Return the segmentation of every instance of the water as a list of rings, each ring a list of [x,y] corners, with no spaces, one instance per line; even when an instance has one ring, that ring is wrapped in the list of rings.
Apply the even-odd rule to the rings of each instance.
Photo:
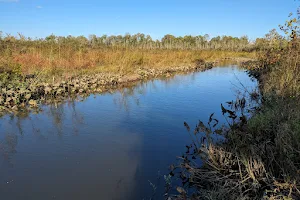
[[[43,112],[26,116],[6,116],[0,119],[0,194],[2,200],[41,200],[56,199],[61,200],[128,199],[149,199],[153,193],[150,182],[157,186],[157,194],[163,193],[163,180],[158,178],[168,173],[168,165],[177,162],[176,157],[185,152],[185,145],[190,144],[191,140],[183,124],[184,120],[193,127],[200,120],[207,121],[210,114],[214,112],[216,117],[224,122],[219,104],[236,99],[237,90],[244,87],[250,89],[256,87],[257,83],[249,78],[244,71],[234,66],[212,68],[214,69],[208,71],[176,76],[167,80],[156,80],[138,84],[137,86],[110,93],[88,97],[83,101],[68,102],[64,104],[43,107]]]

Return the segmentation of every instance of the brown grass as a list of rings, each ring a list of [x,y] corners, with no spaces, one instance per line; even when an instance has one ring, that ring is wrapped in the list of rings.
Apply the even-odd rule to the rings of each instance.
[[[250,119],[246,120],[243,116],[238,117],[235,110],[227,110],[222,105],[222,111],[229,123],[233,119],[240,119],[227,124],[227,129],[215,130],[210,123],[214,121],[211,117],[207,126],[200,122],[194,131],[196,139],[193,140],[194,153],[184,156],[179,168],[180,177],[189,177],[189,186],[196,188],[195,192],[187,198],[187,192],[182,189],[171,199],[211,199],[215,200],[232,199],[268,199],[272,200],[283,199],[300,199],[300,58],[300,27],[292,25],[298,21],[293,19],[288,21],[285,29],[289,36],[287,45],[283,48],[273,47],[259,54],[259,65],[255,64],[252,69],[251,74],[258,78],[262,96],[260,105]],[[213,135],[222,133],[224,141],[220,143],[213,142]],[[194,161],[195,157],[201,158],[203,164],[199,166]]]
[[[138,68],[145,68],[162,69],[168,67],[194,65],[196,59],[202,59],[206,61],[214,61],[226,58],[247,57],[254,58],[256,53],[236,52],[188,50],[135,50],[97,49],[90,49],[83,51],[74,51],[67,48],[54,53],[49,50],[45,51],[45,50],[32,49],[23,53],[17,51],[13,52],[9,55],[0,55],[0,67],[2,66],[16,64],[21,67],[21,71],[25,74],[30,74],[43,71],[46,74],[52,74],[75,73],[83,71],[91,71],[117,73],[121,73],[125,74],[133,72]]]

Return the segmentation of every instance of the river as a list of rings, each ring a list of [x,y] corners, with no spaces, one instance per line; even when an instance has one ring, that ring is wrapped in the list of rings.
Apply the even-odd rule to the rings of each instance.
[[[6,115],[0,119],[0,194],[2,200],[85,200],[116,199],[132,200],[139,199],[149,199],[152,195],[154,190],[150,183],[156,186],[156,199],[162,199],[159,194],[163,194],[164,185],[162,176],[168,173],[168,165],[177,162],[176,157],[181,155],[186,150],[185,145],[190,144],[191,140],[183,124],[184,120],[194,127],[200,119],[206,122],[211,113],[215,112],[215,117],[224,123],[224,118],[221,113],[220,104],[228,101],[235,100],[239,90],[245,87],[250,90],[257,86],[257,82],[248,77],[247,73],[236,66],[221,66],[207,71],[175,76],[167,79],[158,79],[136,84],[135,86],[121,89],[108,93],[90,96],[84,100],[76,101],[69,101],[63,104],[42,106],[42,112],[25,115]]]

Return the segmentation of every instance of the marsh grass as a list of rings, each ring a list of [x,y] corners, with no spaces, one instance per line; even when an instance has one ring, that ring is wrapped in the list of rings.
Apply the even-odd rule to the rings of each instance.
[[[218,120],[211,115],[207,124],[200,121],[193,131],[187,123],[184,124],[194,139],[191,146],[187,146],[187,152],[180,159],[180,164],[175,167],[173,166],[170,174],[183,181],[178,194],[170,197],[172,199],[300,199],[300,175],[299,171],[300,167],[300,115],[299,111],[300,107],[299,99],[282,100],[269,98],[264,101],[263,106],[259,107],[253,117],[247,120],[242,112],[239,116],[236,109],[232,110],[227,108],[227,106],[222,106],[223,115],[227,118],[228,125],[221,127],[217,127]],[[224,141],[215,142],[215,135],[223,135]],[[190,188],[196,189],[196,192],[191,192]]]
[[[94,92],[101,92],[109,86],[114,87],[129,82],[147,79],[160,76],[170,77],[172,73],[176,73],[199,70],[203,70],[211,68],[219,61],[231,59],[245,59],[254,57],[256,53],[221,51],[202,50],[156,49],[144,49],[108,48],[92,48],[88,46],[79,47],[71,43],[66,44],[62,46],[58,43],[43,41],[9,41],[0,41],[0,89],[2,93],[0,95],[0,111],[20,110],[28,106],[35,107],[44,102],[52,99],[60,101],[63,98],[75,97],[78,95],[88,95]]]
[[[211,116],[208,123],[199,122],[194,131],[194,137],[192,145],[188,147],[188,152],[183,156],[179,165],[169,173],[179,177],[184,181],[178,194],[169,198],[174,199],[210,199],[214,200],[223,199],[300,199],[300,62],[299,58],[300,50],[299,28],[296,18],[291,18],[282,28],[287,36],[288,44],[282,48],[274,47],[260,53],[258,63],[249,62],[249,74],[259,79],[261,105],[255,111],[250,119],[246,119],[242,112],[240,116],[235,109],[231,110],[221,106],[222,111],[228,122],[226,128],[216,129],[210,124],[215,121]],[[221,143],[212,140],[216,134],[221,134],[224,139]],[[253,100],[257,99],[257,93],[250,95]],[[190,192],[189,188],[195,188],[196,192]],[[185,123],[188,131],[190,132],[189,126]],[[194,160],[202,160],[200,164]]]
[[[31,49],[22,53],[18,50],[11,50],[9,54],[0,54],[0,70],[4,71],[8,71],[16,65],[18,65],[23,74],[28,74],[43,73],[44,75],[55,76],[68,75],[82,73],[106,72],[109,73],[121,73],[125,74],[132,73],[138,68],[142,67],[144,68],[163,69],[167,67],[184,66],[193,65],[197,59],[202,59],[209,62],[221,60],[227,58],[232,58],[243,57],[254,58],[256,53],[221,51],[195,50],[162,50],[158,49],[152,50],[142,50],[138,49],[134,50],[126,49],[87,49],[83,51],[70,50],[67,46],[65,49],[61,48],[60,52],[55,52],[50,49]]]
[[[239,61],[245,59],[254,58],[257,54],[242,50],[247,46],[251,46],[245,37],[240,40],[232,38],[222,38],[225,39],[233,39],[240,42],[240,48],[236,52],[229,48],[198,48],[188,45],[184,48],[177,48],[169,46],[162,41],[158,42],[156,46],[152,46],[153,42],[150,37],[146,42],[144,35],[140,34],[131,36],[121,37],[92,37],[88,39],[82,36],[78,37],[59,37],[52,35],[46,38],[36,39],[27,38],[20,34],[16,37],[9,35],[3,37],[0,30],[0,112],[4,110],[7,111],[23,109],[28,106],[35,107],[42,103],[51,100],[56,101],[60,101],[64,98],[73,98],[79,95],[86,96],[94,92],[101,92],[109,87],[112,88],[129,82],[143,80],[160,76],[163,77],[168,77],[175,73],[209,69],[214,66],[217,62],[230,59]],[[127,44],[129,38],[131,43]]]

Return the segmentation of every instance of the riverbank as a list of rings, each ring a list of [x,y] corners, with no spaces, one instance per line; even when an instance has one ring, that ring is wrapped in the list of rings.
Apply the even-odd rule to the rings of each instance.
[[[177,188],[179,195],[172,196],[171,199],[300,199],[300,89],[299,84],[300,80],[299,59],[300,49],[299,40],[291,40],[288,47],[284,49],[274,49],[263,53],[257,62],[246,62],[243,66],[249,69],[249,74],[259,81],[260,95],[250,92],[251,100],[242,99],[235,102],[228,102],[228,105],[221,105],[222,112],[227,121],[226,127],[215,128],[217,120],[210,116],[208,123],[199,122],[194,131],[195,138],[191,146],[187,146],[189,152],[182,157],[182,162],[177,166],[172,166],[170,174],[177,176],[185,183]],[[260,103],[251,113],[251,118],[247,120],[245,106],[253,101],[257,104],[257,99]],[[214,142],[214,136],[220,134],[224,137],[224,141],[218,143]],[[193,194],[189,193],[191,187],[195,189]],[[186,128],[190,131],[189,125],[185,123]],[[194,160],[201,160],[200,164]]]
[[[196,139],[187,149],[189,153],[184,155],[180,164],[176,166],[172,166],[171,174],[175,176],[185,184],[176,187],[178,195],[170,196],[171,199],[211,199],[215,200],[222,199],[300,199],[300,168],[299,164],[300,152],[300,98],[287,98],[267,97],[265,96],[262,104],[257,109],[251,119],[247,120],[243,115],[239,117],[235,110],[228,109],[224,104],[223,112],[229,123],[225,129],[218,129],[212,128],[215,123],[214,119],[207,124],[200,122],[197,126],[194,131]],[[224,141],[216,144],[213,137],[220,134],[224,137]],[[237,117],[236,123],[231,119]],[[194,187],[194,191],[189,189]]]
[[[79,96],[85,97],[93,93],[101,93],[113,88],[120,87],[124,87],[130,83],[162,77],[169,77],[179,73],[185,73],[199,71],[204,71],[213,67],[223,62],[238,63],[253,59],[242,57],[222,57],[212,62],[199,59],[194,60],[194,62],[183,66],[157,67],[137,67],[133,70],[127,73],[117,72],[113,70],[107,72],[105,68],[100,71],[94,70],[77,71],[74,75],[69,75],[65,72],[59,75],[39,74],[40,73],[30,74],[25,74],[22,72],[15,70],[5,71],[0,74],[1,85],[0,104],[0,112],[4,113],[9,112],[16,112],[32,108],[36,108],[41,104],[55,102],[60,102],[70,98],[75,98]]]
[[[1,160],[3,164],[2,172],[2,197],[8,199],[18,199],[27,194],[29,199],[50,199],[55,195],[57,199],[73,199],[82,200],[82,193],[97,199],[102,197],[107,200],[112,198],[133,200],[150,199],[153,194],[153,187],[149,186],[151,181],[156,187],[156,196],[151,199],[163,199],[159,196],[164,194],[163,183],[163,175],[168,173],[167,166],[176,160],[176,156],[184,150],[184,144],[188,144],[190,140],[186,134],[182,122],[187,119],[192,122],[196,118],[205,119],[212,112],[219,112],[219,103],[234,98],[236,93],[231,89],[241,81],[248,89],[257,87],[257,82],[253,82],[244,70],[235,65],[220,65],[204,72],[176,73],[172,76],[129,83],[123,88],[108,89],[100,94],[92,94],[86,98],[81,97],[47,105],[42,105],[30,112],[20,112],[3,116],[0,121]],[[28,194],[28,189],[21,186],[28,182],[32,183],[27,187],[34,187],[38,191],[45,189],[44,193],[35,192]],[[61,186],[53,183],[61,178],[64,180],[64,184],[69,186],[67,190],[60,190]],[[105,187],[94,187],[100,183],[104,183]],[[16,190],[22,188],[19,192],[11,193],[11,190]],[[24,171],[22,166],[27,166],[28,170]],[[83,176],[74,176],[74,172]],[[13,171],[10,164],[14,164]],[[45,181],[40,185],[41,179]],[[89,187],[85,187],[88,183]]]

